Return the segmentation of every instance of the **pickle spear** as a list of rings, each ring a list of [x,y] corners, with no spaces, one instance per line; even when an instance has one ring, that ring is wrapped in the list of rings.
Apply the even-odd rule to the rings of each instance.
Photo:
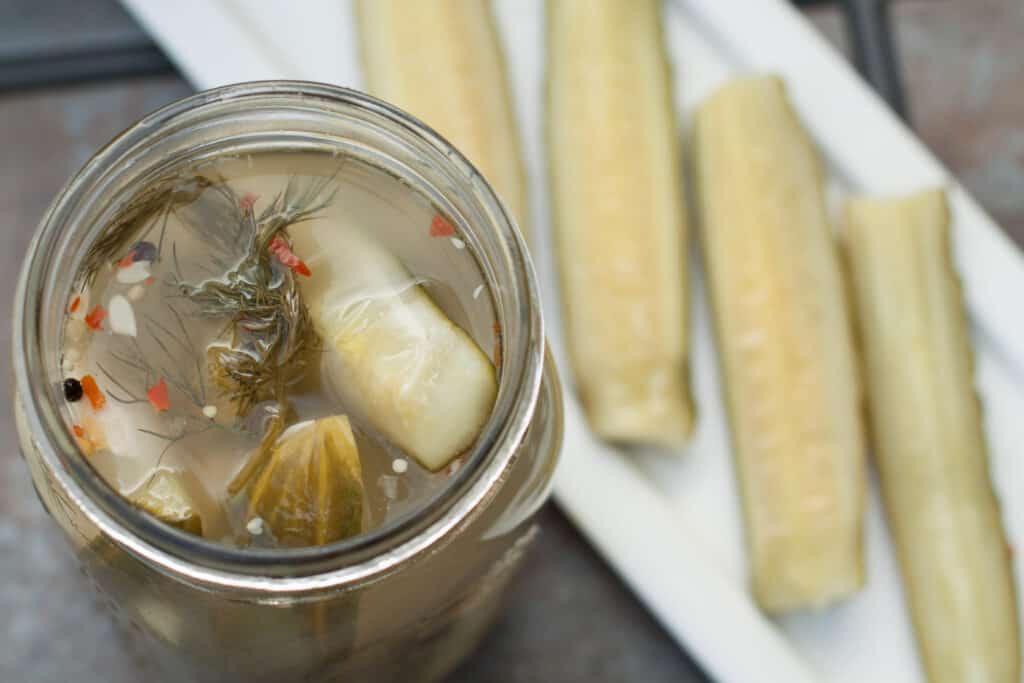
[[[688,384],[687,276],[686,229],[680,140],[673,108],[669,69],[660,26],[659,0],[561,0],[548,3],[548,144],[556,231],[569,350],[580,397],[593,430],[607,440],[672,445],[681,444],[692,431],[694,416]]]
[[[358,0],[357,17],[367,87],[369,92],[417,116],[444,136],[476,166],[500,196],[525,235],[529,236],[527,187],[519,147],[518,134],[501,43],[488,0]]]
[[[249,492],[251,514],[260,516],[270,528],[278,542],[291,546],[321,545],[353,536],[361,532],[364,491],[360,458],[349,421],[346,416],[332,416],[295,425],[285,431],[276,443],[267,462]]]
[[[198,507],[187,489],[181,473],[165,469],[160,469],[154,473],[131,499],[138,506],[162,521],[190,533],[201,536],[203,532],[203,525]]]
[[[753,593],[763,609],[772,612],[821,607],[849,595],[863,584],[862,528],[865,482],[865,444],[860,409],[860,390],[837,250],[826,215],[820,162],[811,142],[791,108],[781,79],[769,76],[741,78],[722,87],[699,108],[696,121],[696,167],[704,252],[744,509]]]
[[[329,222],[315,222],[306,230],[293,230],[296,251],[308,256],[312,275],[300,281],[303,295],[325,347],[323,366],[331,388],[339,394],[343,404],[363,415],[381,434],[433,472],[440,469],[471,446],[490,414],[498,390],[495,368],[470,336],[452,322],[415,281],[397,258],[358,229]]]
[[[979,403],[973,384],[973,357],[959,281],[952,264],[948,210],[942,190],[929,190],[902,198],[882,199],[857,198],[847,202],[844,240],[851,270],[864,350],[872,433],[888,517],[897,546],[919,648],[931,683],[1017,683],[1021,680],[1017,600],[999,507],[990,480]]]

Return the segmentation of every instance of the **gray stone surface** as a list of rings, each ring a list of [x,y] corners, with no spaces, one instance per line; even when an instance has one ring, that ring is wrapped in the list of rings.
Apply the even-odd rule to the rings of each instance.
[[[1019,38],[1024,29],[1024,7],[1019,0],[908,0],[896,6],[897,29],[905,62],[911,112],[921,135],[1020,243],[1024,237],[1024,100],[1018,96],[1024,86],[1024,55]],[[580,682],[684,682],[705,680],[552,505],[541,513],[545,536],[514,586],[508,611],[477,655],[452,678],[459,683]],[[0,683],[137,683],[146,680],[135,655],[127,650],[80,577],[64,545],[37,502],[16,449],[8,395],[0,393],[0,549]],[[145,112],[189,92],[187,85],[171,77],[0,96],[0,273],[10,292],[33,228],[61,184],[105,141]],[[10,305],[0,302],[0,386],[10,386]],[[841,44],[841,29],[833,10],[814,9],[811,16],[826,33]],[[0,23],[9,28],[10,15],[0,15]]]
[[[73,53],[88,49],[110,49],[128,44],[137,46],[151,41],[116,0],[90,0],[78,2],[43,0],[0,0],[0,60],[15,57],[21,58],[61,53]]]

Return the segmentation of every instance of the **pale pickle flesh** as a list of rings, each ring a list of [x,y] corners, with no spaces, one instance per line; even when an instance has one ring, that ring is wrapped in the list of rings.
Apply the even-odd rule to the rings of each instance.
[[[790,105],[780,79],[767,76],[740,79],[723,86],[699,108],[696,124],[696,167],[705,261],[713,305],[737,470],[744,506],[750,572],[755,598],[769,612],[821,607],[851,594],[863,584],[862,526],[865,480],[865,445],[860,409],[861,399],[846,303],[836,247],[826,214],[820,160]]]
[[[499,195],[524,233],[528,236],[529,212],[526,181],[518,143],[518,133],[501,45],[489,0],[358,0],[357,15],[367,91],[419,117],[445,137],[475,165]]]
[[[197,503],[189,492],[181,473],[166,469],[161,469],[156,471],[132,497],[132,502],[162,521],[190,533],[201,536],[203,532],[203,523]]]
[[[854,285],[864,350],[872,433],[889,522],[895,538],[920,651],[931,683],[1017,683],[1021,680],[1017,598],[998,504],[990,480],[979,403],[974,387],[972,351],[959,282],[952,263],[947,205],[942,190],[931,190],[900,198],[850,200],[846,207],[846,247]]]
[[[327,380],[346,407],[359,413],[388,440],[434,472],[442,468],[472,445],[490,414],[497,392],[496,368],[468,334],[452,322],[394,256],[356,228],[317,221],[307,230],[294,230],[296,252],[305,254],[313,275],[300,281],[304,297],[325,346],[324,369]]]
[[[591,427],[602,437],[613,441],[678,445],[692,432],[694,417],[688,382],[687,278],[686,229],[680,139],[674,112],[668,63],[661,33],[661,3],[656,0],[561,0],[548,3],[548,147],[567,336],[576,384]]]

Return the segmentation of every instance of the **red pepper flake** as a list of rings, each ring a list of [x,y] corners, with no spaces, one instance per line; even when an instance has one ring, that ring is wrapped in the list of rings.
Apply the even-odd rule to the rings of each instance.
[[[436,214],[433,218],[430,227],[429,233],[431,237],[441,237],[453,235],[455,231],[453,225],[446,218],[439,214]]]
[[[131,250],[117,262],[120,268],[126,268],[132,265],[135,261],[136,252],[135,250]]]
[[[75,296],[71,303],[69,307],[69,313],[75,313],[80,306],[81,302],[81,296]]]
[[[84,456],[91,456],[96,452],[97,447],[87,430],[75,423],[72,427],[77,443]]]
[[[92,375],[88,374],[82,377],[80,381],[83,391],[88,398],[94,410],[100,410],[105,406],[106,402],[105,396],[99,388],[95,379]]]
[[[89,328],[97,331],[101,329],[103,320],[107,317],[107,312],[101,305],[97,304],[91,310],[85,317],[85,322]]]
[[[494,346],[494,362],[495,366],[500,368],[502,364],[502,336],[501,338],[502,329],[499,322],[495,321],[492,326],[495,337]]]
[[[286,239],[279,234],[274,236],[269,246],[269,250],[276,256],[281,263],[296,272],[307,277],[311,275],[311,271],[306,263],[293,253]]]
[[[147,398],[157,412],[161,412],[167,410],[170,406],[167,384],[164,378],[161,378],[158,383],[147,390]]]
[[[156,278],[152,277],[147,277],[144,281],[145,284],[152,284],[156,282]]]
[[[259,198],[259,195],[249,192],[242,196],[239,202],[239,206],[243,211],[251,209]]]
[[[76,424],[72,425],[72,429],[79,447],[84,456],[92,456],[97,450],[108,447],[102,426],[98,423],[92,417],[87,415],[85,418],[85,425],[83,426]]]

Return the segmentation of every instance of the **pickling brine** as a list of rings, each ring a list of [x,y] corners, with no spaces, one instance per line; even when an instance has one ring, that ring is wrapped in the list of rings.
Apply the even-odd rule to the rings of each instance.
[[[234,155],[158,178],[128,199],[85,251],[68,298],[60,352],[67,420],[82,454],[120,495],[168,524],[218,542],[245,547],[308,546],[340,541],[417,511],[439,494],[478,436],[496,400],[501,337],[491,293],[472,244],[443,211],[395,177],[358,160],[327,153],[304,151]]]

